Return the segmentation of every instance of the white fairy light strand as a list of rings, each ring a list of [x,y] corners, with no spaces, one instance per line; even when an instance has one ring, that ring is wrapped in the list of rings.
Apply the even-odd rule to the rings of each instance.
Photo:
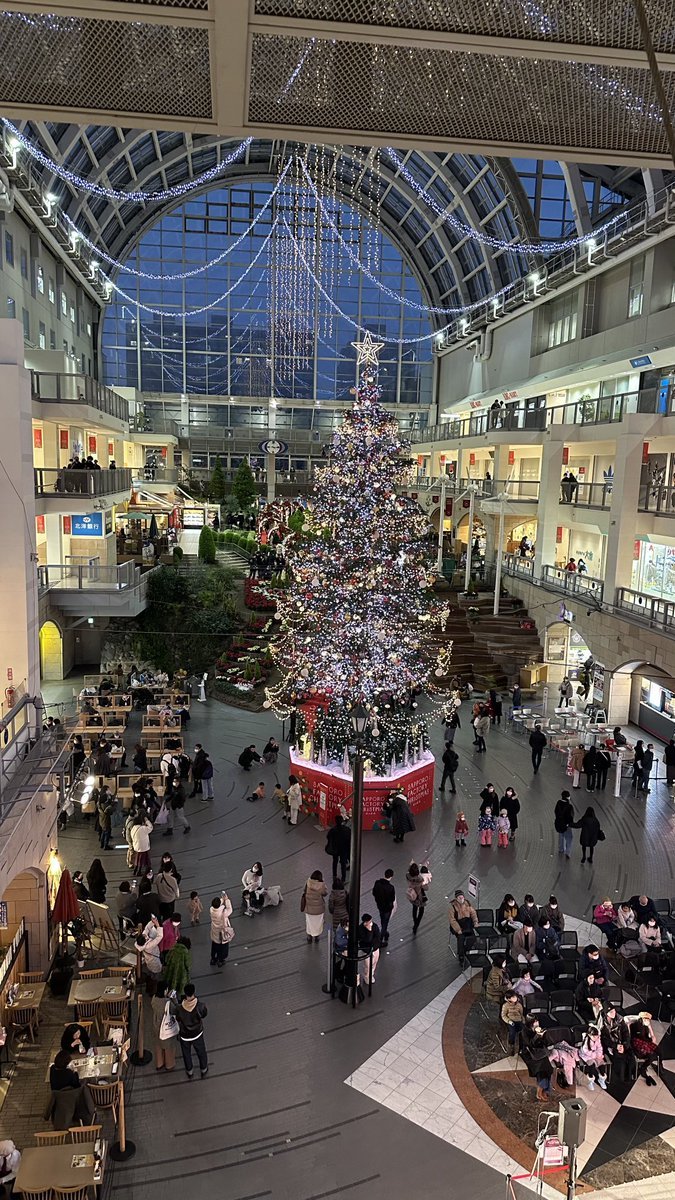
[[[245,139],[223,159],[213,167],[196,177],[181,184],[154,192],[134,191],[126,191],[104,187],[77,174],[68,170],[53,160],[34,144],[7,118],[2,118],[3,124],[26,152],[54,174],[73,187],[95,195],[99,198],[121,202],[140,202],[164,201],[182,197],[218,177],[247,149],[254,139],[250,137]]]
[[[79,230],[73,220],[64,213],[63,218],[80,240],[97,256],[119,271],[127,273],[139,278],[156,281],[175,281],[195,277],[216,266],[235,250],[250,234],[274,200],[284,178],[291,165],[290,159],[271,193],[250,224],[221,254],[201,265],[188,271],[168,274],[156,274],[142,271],[127,265],[109,255]]]
[[[545,256],[553,254],[595,241],[614,226],[623,216],[623,212],[616,214],[601,226],[589,233],[573,238],[561,239],[554,241],[526,242],[513,242],[500,239],[466,225],[436,202],[416,180],[394,148],[387,146],[386,151],[402,176],[415,192],[443,222],[448,224],[463,237],[497,249],[519,254],[537,254]]]
[[[110,280],[111,287],[130,304],[158,316],[168,315],[177,318],[183,318],[209,311],[217,306],[232,293],[235,289],[247,276],[256,264],[269,243],[275,231],[278,219],[276,218],[268,234],[262,243],[257,253],[236,281],[224,292],[208,304],[197,308],[182,310],[163,308],[157,308],[146,304],[129,295],[114,282]]]

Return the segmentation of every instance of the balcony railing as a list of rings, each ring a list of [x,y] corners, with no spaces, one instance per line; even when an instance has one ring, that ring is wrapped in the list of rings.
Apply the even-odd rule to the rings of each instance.
[[[603,601],[604,580],[591,576],[551,565],[542,565],[541,574],[538,578],[534,571],[534,561],[514,555],[505,555],[503,570],[509,577],[525,579],[548,590],[593,599],[599,603]]]
[[[561,496],[560,503],[574,506],[601,509],[610,509],[613,487],[613,483],[586,483],[579,480],[571,485],[566,481],[561,481]]]
[[[129,408],[128,401],[113,390],[103,385],[89,376],[82,374],[50,373],[31,371],[31,379],[33,399],[43,403],[75,404],[86,405],[126,423],[129,419]]]
[[[629,614],[634,618],[647,623],[650,627],[659,628],[671,633],[675,633],[675,603],[626,588],[616,588],[615,607],[621,611]]]
[[[456,478],[446,475],[445,480],[446,496],[457,495],[466,490],[470,484],[476,485],[478,498],[494,499],[504,493],[508,499],[534,503],[538,503],[540,480],[474,480],[467,478]],[[422,492],[439,491],[444,477],[417,475],[399,489],[408,492]]]
[[[113,566],[102,566],[96,558],[86,561],[81,561],[62,564],[46,564],[38,567],[38,582],[41,591],[53,590],[102,592],[121,591],[140,586],[142,578],[141,569],[131,561]]]
[[[42,468],[34,468],[35,496],[56,496],[71,494],[78,496],[97,497],[122,492],[129,492],[132,484],[132,470],[125,468],[98,470]]]
[[[638,511],[652,513],[659,515],[675,517],[675,486],[645,484],[640,486],[638,505]]]
[[[593,425],[619,423],[630,413],[672,415],[675,411],[675,388],[666,387],[615,394],[610,396],[569,402],[548,408],[544,407],[545,397],[536,397],[532,401],[510,402],[500,411],[486,409],[463,418],[458,418],[434,425],[414,435],[414,444],[422,444],[432,441],[447,441],[480,436],[490,433],[499,434],[527,430],[544,430],[548,427],[564,425]]]

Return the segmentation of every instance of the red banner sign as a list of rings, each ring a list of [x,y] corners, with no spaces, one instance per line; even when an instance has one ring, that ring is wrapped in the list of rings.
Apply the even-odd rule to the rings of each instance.
[[[45,534],[45,519],[44,515],[36,515],[36,529],[38,534]]]
[[[60,448],[66,450],[69,448],[69,431],[66,429],[61,429],[59,433],[59,440]]]
[[[34,428],[33,432],[34,448],[41,449],[43,445],[43,434],[42,430],[38,428]]]

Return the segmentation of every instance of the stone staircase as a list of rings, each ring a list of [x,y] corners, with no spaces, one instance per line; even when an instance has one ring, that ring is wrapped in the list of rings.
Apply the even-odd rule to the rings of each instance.
[[[528,616],[520,601],[512,597],[504,597],[500,604],[500,614],[495,617],[492,612],[492,597],[485,594],[470,598],[451,592],[448,597],[451,610],[444,630],[438,641],[439,645],[449,640],[453,641],[452,660],[450,674],[457,674],[463,682],[470,680],[477,690],[488,690],[493,687],[498,691],[505,691],[516,682],[521,667],[533,658],[541,659],[541,645],[536,631],[522,630],[520,622]],[[480,614],[477,623],[469,623],[467,612],[469,606],[479,608]]]
[[[238,553],[236,549],[227,547],[217,549],[216,554],[217,563],[222,566],[228,568],[236,577],[244,577],[248,572],[248,563],[246,558]],[[201,563],[196,553],[184,553],[179,569],[188,571],[199,567]]]

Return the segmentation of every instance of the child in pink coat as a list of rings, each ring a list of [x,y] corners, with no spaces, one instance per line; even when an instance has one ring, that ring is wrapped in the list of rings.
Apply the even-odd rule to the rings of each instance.
[[[511,828],[508,814],[506,809],[501,809],[499,816],[496,819],[496,827],[498,835],[498,847],[507,847],[509,843],[510,829]]]
[[[483,814],[479,816],[478,828],[480,835],[480,844],[483,846],[491,846],[493,834],[496,828],[496,822],[492,815],[491,809],[488,805]]]
[[[455,835],[456,847],[462,846],[466,846],[466,838],[469,832],[469,827],[464,813],[460,811],[457,814],[455,826]]]

